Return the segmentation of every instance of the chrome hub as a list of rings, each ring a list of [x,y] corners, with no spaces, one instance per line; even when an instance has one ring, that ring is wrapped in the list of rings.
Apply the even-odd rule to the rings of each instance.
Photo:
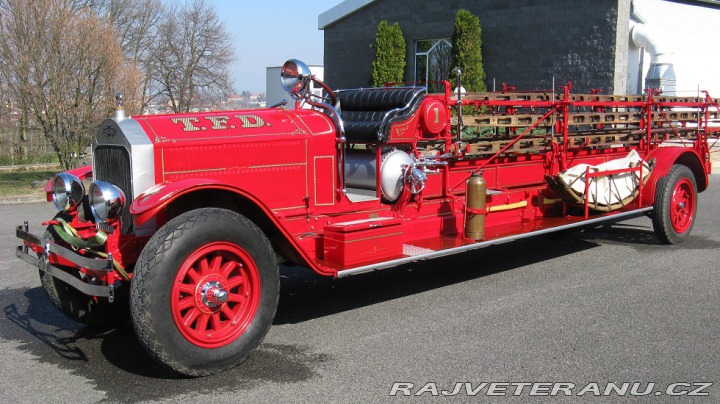
[[[202,288],[202,300],[205,305],[210,308],[214,308],[219,306],[227,302],[229,297],[228,292],[224,290],[220,282],[214,281],[210,281],[205,284]]]

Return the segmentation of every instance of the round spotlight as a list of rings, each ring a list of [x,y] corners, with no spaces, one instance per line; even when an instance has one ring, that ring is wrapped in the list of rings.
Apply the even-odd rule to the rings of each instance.
[[[58,210],[65,211],[78,205],[81,201],[85,193],[85,189],[81,180],[76,176],[66,173],[60,173],[55,176],[52,181],[53,201]]]
[[[283,66],[281,70],[281,85],[293,98],[297,99],[301,97],[308,87],[311,76],[311,72],[308,66],[301,61],[294,59],[289,59]]]
[[[89,199],[91,210],[97,221],[105,221],[110,218],[114,218],[120,215],[125,204],[126,199],[122,190],[116,186],[108,182],[98,180],[92,183],[89,190]]]

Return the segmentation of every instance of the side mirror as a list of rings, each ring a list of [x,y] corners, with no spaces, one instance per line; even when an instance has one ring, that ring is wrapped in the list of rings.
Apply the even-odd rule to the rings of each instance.
[[[295,99],[301,98],[307,89],[312,76],[309,67],[304,62],[294,59],[289,59],[283,66],[281,70],[281,83],[284,89]]]

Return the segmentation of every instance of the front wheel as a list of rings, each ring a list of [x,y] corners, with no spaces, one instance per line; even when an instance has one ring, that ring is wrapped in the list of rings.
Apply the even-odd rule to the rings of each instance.
[[[686,166],[677,164],[672,166],[670,172],[658,182],[653,213],[652,217],[654,230],[660,241],[666,244],[677,244],[685,240],[689,235],[694,224],[697,206],[697,187],[695,178],[691,170]]]
[[[269,329],[275,314],[279,295],[279,276],[274,252],[267,238],[258,227],[242,215],[224,209],[204,208],[185,213],[167,223],[150,240],[140,256],[131,285],[131,312],[134,328],[143,346],[156,360],[176,371],[191,376],[209,375],[238,365],[258,346]]]

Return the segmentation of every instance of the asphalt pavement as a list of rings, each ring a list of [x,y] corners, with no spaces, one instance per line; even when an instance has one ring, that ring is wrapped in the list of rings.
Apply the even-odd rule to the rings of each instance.
[[[680,246],[662,246],[653,234],[651,220],[643,217],[604,226],[514,242],[477,251],[342,279],[323,278],[301,268],[282,268],[280,305],[273,325],[260,348],[240,367],[211,377],[195,379],[179,377],[158,367],[142,350],[129,323],[114,329],[89,329],[64,317],[53,307],[40,285],[37,272],[15,257],[14,225],[27,218],[35,230],[55,213],[51,203],[0,205],[3,229],[0,236],[0,401],[9,403],[164,402],[264,403],[393,402],[444,400],[455,402],[530,402],[552,389],[566,401],[582,401],[604,392],[609,384],[629,385],[625,395],[652,402],[678,402],[677,394],[687,402],[692,389],[708,395],[692,396],[694,402],[720,402],[720,280],[717,270],[720,259],[720,175],[712,175],[710,189],[700,195],[697,221],[689,239]],[[505,396],[488,397],[489,384],[494,384]],[[616,402],[619,398],[610,391],[609,397],[596,397],[597,401]]]

